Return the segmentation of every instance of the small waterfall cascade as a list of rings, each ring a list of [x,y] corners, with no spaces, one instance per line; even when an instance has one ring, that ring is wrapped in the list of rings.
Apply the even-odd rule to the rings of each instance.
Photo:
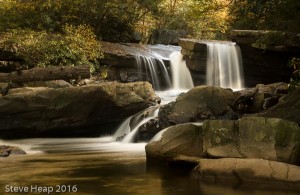
[[[173,52],[170,56],[171,67],[172,73],[172,77],[173,89],[176,90],[183,90],[192,89],[194,86],[192,78],[189,70],[187,67],[186,63],[183,59],[183,56],[180,51],[175,51],[177,52]]]
[[[138,74],[139,80],[143,80],[143,72],[144,72],[146,77],[151,81],[154,89],[159,90],[161,89],[161,84],[164,83],[167,87],[171,86],[171,82],[169,74],[165,65],[162,59],[158,58],[155,58],[147,56],[140,55],[136,55],[135,57],[139,75]],[[159,73],[159,72],[161,72],[161,77]]]
[[[122,48],[135,57],[138,75],[138,80],[148,80],[152,83],[154,90],[161,90],[163,85],[163,88],[171,88],[172,85],[168,69],[164,61],[169,61],[169,56],[172,52],[176,51],[181,48],[175,46],[157,45],[146,45],[142,48],[125,46]]]
[[[179,90],[186,89],[184,90],[190,89],[194,87],[192,79],[189,70],[186,65],[181,52],[181,47],[177,46],[165,45],[157,44],[159,45],[144,45],[143,49],[135,47],[123,46],[123,49],[135,56],[137,68],[138,76],[138,80],[148,80],[152,83],[154,90],[171,89]],[[166,62],[170,62],[170,67],[166,64]],[[171,81],[170,74],[172,74],[172,79]]]
[[[208,48],[207,56],[206,79],[207,85],[214,86],[219,86],[223,88],[242,89],[244,85],[242,62],[241,54],[239,46],[232,42],[207,42],[207,50]]]
[[[144,124],[158,116],[159,108],[160,107],[150,107],[134,115],[127,118],[119,127],[113,137],[115,138],[113,139],[119,139],[121,136],[122,143],[129,143],[133,142],[133,140],[138,132],[139,128]],[[132,125],[130,124],[133,123]]]

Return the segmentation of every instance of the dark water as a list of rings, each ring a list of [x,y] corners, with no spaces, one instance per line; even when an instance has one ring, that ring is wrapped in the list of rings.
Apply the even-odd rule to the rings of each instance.
[[[144,149],[144,144],[124,144],[111,142],[110,138],[100,139],[86,139],[38,139],[11,141],[9,144],[19,145],[28,151],[30,155],[20,156],[13,156],[6,158],[0,158],[0,194],[47,194],[49,192],[34,193],[37,186],[45,189],[49,189],[53,188],[49,194],[113,194],[143,194],[158,195],[163,194],[168,195],[185,194],[229,194],[292,194],[282,192],[258,190],[254,187],[246,189],[235,189],[229,186],[205,185],[200,183],[196,180],[190,179],[187,172],[163,165],[159,166],[150,166],[146,161]],[[28,187],[30,192],[26,193],[14,193],[8,192],[7,186],[18,187]],[[60,190],[61,192],[54,192]]]

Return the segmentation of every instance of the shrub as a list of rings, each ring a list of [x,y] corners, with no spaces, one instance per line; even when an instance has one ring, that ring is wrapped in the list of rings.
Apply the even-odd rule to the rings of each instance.
[[[80,25],[76,27],[71,25],[67,25],[63,27],[64,34],[59,34],[49,33],[45,31],[40,31],[38,32],[30,30],[12,30],[3,34],[0,43],[2,48],[7,51],[15,53],[16,57],[22,59],[24,68],[52,66],[63,66],[90,65],[93,71],[98,59],[101,58],[102,54],[100,44],[96,39],[96,37],[90,27],[86,25]]]

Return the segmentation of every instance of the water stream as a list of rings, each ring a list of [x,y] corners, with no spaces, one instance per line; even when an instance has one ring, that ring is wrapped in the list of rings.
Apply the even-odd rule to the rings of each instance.
[[[244,86],[243,70],[241,54],[239,46],[232,42],[207,42],[208,51],[207,56],[206,81],[207,85],[214,86],[219,86],[223,88],[242,89]]]
[[[78,194],[171,194],[248,194],[249,192],[255,194],[261,194],[262,190],[248,189],[235,189],[230,186],[225,186],[207,185],[200,183],[196,180],[190,179],[188,173],[162,166],[156,167],[151,166],[146,163],[145,152],[144,148],[146,143],[140,143],[134,144],[130,143],[138,129],[141,125],[157,116],[160,107],[156,107],[139,113],[126,119],[117,130],[115,134],[100,138],[54,139],[30,139],[3,141],[0,140],[0,145],[15,145],[26,150],[29,155],[21,156],[12,156],[8,158],[0,158],[0,168],[1,172],[0,183],[0,194],[10,194],[5,192],[4,186],[8,185],[17,186],[25,186],[36,185],[57,187],[55,185],[76,186]],[[180,47],[158,45],[156,46],[147,46],[149,50],[146,52],[135,48],[130,51],[136,55],[138,67],[141,73],[145,72],[152,81],[156,89],[160,89],[160,84],[164,78],[165,82],[169,84],[171,90],[165,91],[156,91],[162,100],[162,105],[175,100],[179,94],[193,88],[193,81],[180,52]],[[242,87],[242,83],[237,82],[238,76],[232,78],[227,81],[227,79],[210,79],[211,75],[216,75],[224,70],[233,69],[234,74],[240,71],[233,68],[236,65],[229,65],[236,61],[233,57],[225,57],[225,55],[233,56],[238,54],[224,54],[224,50],[223,46],[207,44],[210,52],[209,56],[217,56],[218,62],[220,58],[227,60],[227,64],[225,68],[220,67],[214,60],[207,63],[213,67],[208,68],[208,84],[224,86]],[[168,68],[164,65],[164,60],[171,60],[172,80]],[[157,76],[157,71],[163,72],[164,77],[159,79]],[[115,139],[126,135],[121,142],[116,142]],[[70,192],[62,194],[75,194]],[[134,120],[138,121],[133,125]]]

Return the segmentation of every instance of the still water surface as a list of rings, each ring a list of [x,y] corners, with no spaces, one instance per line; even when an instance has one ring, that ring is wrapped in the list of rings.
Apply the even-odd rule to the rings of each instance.
[[[62,186],[70,187],[71,192],[59,193],[52,192],[51,194],[96,194],[111,195],[120,194],[124,195],[129,194],[165,195],[190,194],[229,194],[289,194],[287,193],[256,190],[255,186],[251,189],[235,189],[229,186],[221,186],[200,184],[197,180],[190,179],[187,173],[176,169],[167,168],[167,166],[155,167],[147,165],[144,150],[145,143],[137,144],[125,144],[113,142],[111,137],[103,138],[59,139],[31,139],[5,142],[0,140],[0,144],[18,145],[25,149],[30,154],[22,156],[11,156],[7,158],[0,158],[0,194],[34,194],[32,193],[5,193],[7,185],[20,187],[43,186],[53,187],[57,191],[57,185]],[[74,185],[77,190],[77,193],[71,191]]]

